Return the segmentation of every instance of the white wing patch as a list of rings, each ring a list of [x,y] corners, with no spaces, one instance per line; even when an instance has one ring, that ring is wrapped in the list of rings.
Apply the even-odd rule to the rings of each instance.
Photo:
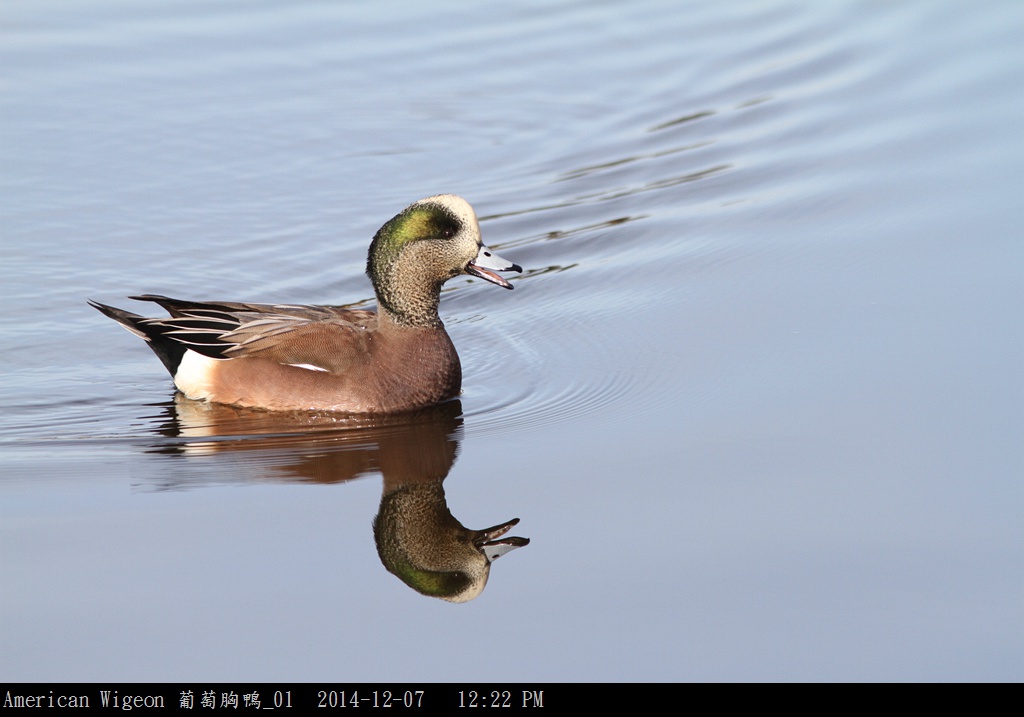
[[[286,365],[304,369],[308,370],[317,371],[328,372],[328,369],[323,368],[315,365],[304,363],[298,363],[296,364],[286,364]]]

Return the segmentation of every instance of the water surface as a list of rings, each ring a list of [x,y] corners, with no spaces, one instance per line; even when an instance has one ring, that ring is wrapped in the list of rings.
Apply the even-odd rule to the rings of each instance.
[[[458,2],[371,8],[340,3],[48,2],[4,4],[0,34],[0,212],[5,310],[0,318],[0,516],[2,674],[13,680],[1018,680],[1024,677],[1021,501],[1024,449],[1022,248],[1024,13],[1016,3],[629,3],[563,2],[469,9]],[[369,239],[383,222],[414,199],[454,191],[475,204],[487,243],[527,269],[510,293],[468,278],[449,282],[441,312],[462,358],[466,384],[456,410],[371,426],[332,416],[284,417],[191,405],[176,398],[162,366],[140,341],[86,306],[86,297],[128,307],[124,295],[151,292],[186,298],[336,304],[373,300],[363,269]],[[487,528],[516,517],[530,545],[501,558],[480,598],[458,605],[418,595],[380,564],[371,525],[385,489],[403,482],[444,486],[445,509],[466,528]]]

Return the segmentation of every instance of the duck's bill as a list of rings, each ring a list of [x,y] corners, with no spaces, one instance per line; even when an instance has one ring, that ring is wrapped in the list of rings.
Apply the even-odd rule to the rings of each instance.
[[[529,538],[515,537],[514,536],[498,541],[489,542],[483,546],[483,552],[489,563],[501,556],[515,549],[529,544]]]
[[[515,536],[503,537],[509,530],[519,522],[518,518],[503,524],[479,531],[475,531],[474,543],[478,549],[482,550],[488,561],[492,562],[501,556],[515,549],[529,544],[529,539]]]
[[[513,271],[521,273],[523,268],[516,264],[500,257],[485,246],[481,246],[476,258],[467,265],[466,273],[473,275],[507,289],[514,289],[513,285],[495,272],[501,271]]]

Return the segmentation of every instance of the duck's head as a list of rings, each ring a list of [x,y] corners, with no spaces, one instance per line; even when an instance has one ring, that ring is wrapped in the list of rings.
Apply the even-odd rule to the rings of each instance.
[[[368,255],[367,273],[373,283],[380,306],[401,324],[434,326],[440,325],[437,308],[441,286],[449,279],[462,274],[473,275],[507,289],[514,287],[496,272],[503,271],[522,271],[521,267],[496,255],[483,244],[477,217],[469,203],[458,195],[445,194],[424,198],[412,204],[383,225],[373,238]]]

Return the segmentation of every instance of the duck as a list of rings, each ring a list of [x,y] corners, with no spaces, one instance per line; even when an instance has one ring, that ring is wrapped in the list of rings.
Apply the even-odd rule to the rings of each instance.
[[[497,272],[522,272],[522,267],[495,254],[482,241],[478,219],[469,202],[453,193],[421,198],[398,213],[377,231],[369,247],[366,271],[377,299],[376,310],[323,306],[180,300],[157,294],[143,294],[128,298],[160,305],[170,316],[150,318],[91,300],[89,304],[146,342],[172,376],[176,388],[189,399],[274,411],[325,411],[349,414],[392,414],[420,409],[453,399],[461,393],[462,371],[459,357],[438,313],[441,288],[447,280],[466,274],[508,289],[514,286]]]

